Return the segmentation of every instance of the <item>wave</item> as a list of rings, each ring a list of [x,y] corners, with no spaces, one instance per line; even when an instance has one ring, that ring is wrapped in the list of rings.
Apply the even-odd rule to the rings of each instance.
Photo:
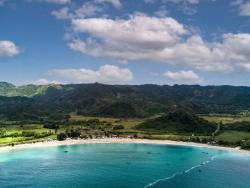
[[[216,157],[217,156],[213,156],[208,160],[206,161],[201,163],[201,164],[194,166],[189,169],[185,170],[181,172],[178,172],[174,174],[171,176],[165,178],[159,179],[153,182],[146,185],[145,188],[148,188],[153,186],[159,183],[160,182],[167,181],[171,179],[173,179],[178,176],[188,173],[193,170],[197,168],[205,165],[213,161]]]

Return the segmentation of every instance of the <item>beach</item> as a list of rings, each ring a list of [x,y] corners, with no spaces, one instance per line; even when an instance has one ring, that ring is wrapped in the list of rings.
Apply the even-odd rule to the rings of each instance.
[[[97,139],[69,139],[62,141],[55,141],[57,140],[33,143],[16,145],[13,148],[12,146],[8,146],[0,147],[0,151],[7,151],[20,149],[39,148],[53,147],[60,146],[74,145],[87,144],[95,144],[120,143],[132,143],[151,144],[172,145],[177,146],[181,146],[200,147],[214,149],[226,151],[250,156],[250,151],[246,150],[242,150],[238,147],[234,148],[229,147],[217,146],[207,144],[203,144],[190,142],[172,141],[168,140],[153,140],[141,139],[121,138],[99,138]]]

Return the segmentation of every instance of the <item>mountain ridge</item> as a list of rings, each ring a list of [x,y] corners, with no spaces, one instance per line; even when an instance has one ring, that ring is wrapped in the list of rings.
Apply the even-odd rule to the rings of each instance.
[[[108,85],[96,83],[92,84],[74,84],[62,85],[58,84],[37,86],[37,85],[16,86],[8,83],[0,83],[0,117],[16,118],[22,114],[28,116],[30,112],[36,118],[53,115],[63,115],[71,113],[86,115],[104,116],[125,117],[147,117],[155,114],[167,112],[174,108],[190,111],[197,114],[220,113],[227,113],[234,114],[250,110],[250,87],[244,86],[210,86],[188,85],[173,85],[175,86],[150,84],[140,85]]]

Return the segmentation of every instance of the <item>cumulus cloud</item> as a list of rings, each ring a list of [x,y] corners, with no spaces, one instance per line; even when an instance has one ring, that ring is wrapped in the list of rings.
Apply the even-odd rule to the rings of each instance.
[[[75,19],[71,22],[75,33],[85,33],[90,36],[84,39],[78,38],[70,41],[69,46],[72,49],[82,53],[97,57],[109,57],[124,61],[143,60],[150,60],[156,62],[177,65],[175,64],[184,65],[204,71],[208,71],[231,72],[245,64],[249,64],[250,60],[250,33],[240,33],[236,34],[230,33],[224,34],[219,42],[207,42],[198,33],[193,33],[191,28],[188,28],[171,17],[157,18],[159,17],[151,17],[140,14],[136,14],[127,19],[115,19],[99,18]]]
[[[101,8],[95,4],[91,2],[86,2],[88,3],[84,3],[80,8],[75,11],[75,16],[79,18],[92,16],[102,11],[102,8]]]
[[[121,0],[96,0],[97,3],[108,3],[112,4],[115,8],[120,8],[122,5],[120,1]]]
[[[190,70],[188,71],[184,71],[174,72],[168,71],[165,73],[164,74],[165,77],[175,84],[201,84],[203,81],[204,80],[197,75],[197,74]]]
[[[97,70],[85,69],[57,69],[51,70],[49,71],[49,75],[50,75],[62,78],[63,79],[67,81],[65,82],[78,83],[90,83],[97,82],[107,84],[121,84],[126,83],[132,80],[133,80],[133,74],[129,69],[125,68],[120,68],[116,66],[107,64],[102,66]]]
[[[158,9],[160,10],[155,11],[154,14],[155,16],[162,17],[166,17],[168,13],[167,8],[166,10],[166,6],[162,6]]]
[[[104,7],[100,4],[108,3],[112,4],[115,8],[121,8],[122,4],[121,4],[120,0],[95,0],[91,1],[87,1],[84,3],[79,7],[74,7],[70,6],[64,7],[60,9],[52,11],[52,15],[53,15],[58,19],[73,19],[90,17],[95,15],[104,11],[105,7]],[[64,4],[67,2],[63,3]],[[52,0],[48,0],[50,1]]]
[[[150,17],[143,15],[134,15],[127,20],[119,19],[115,20],[103,18],[77,19],[72,21],[74,31],[78,33],[88,33],[91,37],[86,40],[74,40],[68,45],[73,49],[94,56],[106,56],[124,60],[130,60],[147,59],[151,58],[152,53],[156,53],[166,47],[174,45],[175,43],[179,41],[181,36],[187,34],[187,31],[182,24],[171,18],[162,18]]]
[[[186,42],[177,44],[171,48],[166,49],[163,55],[168,61],[177,64],[182,64],[190,66],[200,70],[209,71],[230,72],[238,68],[244,64],[248,64],[250,61],[250,34],[235,34],[229,33],[223,35],[221,42],[208,43],[203,41],[203,40],[199,35],[191,36]]]
[[[73,15],[69,12],[69,8],[68,7],[65,7],[61,8],[62,9],[52,11],[52,15],[53,15],[58,19],[71,19]]]
[[[93,16],[103,11],[103,7],[99,6],[97,2],[93,1],[89,1],[84,3],[79,7],[73,9],[68,7],[64,7],[58,10],[56,10],[52,11],[52,15],[53,15],[58,19],[71,19],[84,18]]]
[[[250,3],[249,1],[241,0],[235,0],[233,1],[232,1],[231,5],[237,7],[239,12],[239,15],[244,16],[250,16]]]
[[[11,41],[3,40],[2,42],[0,39],[0,56],[14,56],[19,54],[20,52],[19,48]]]
[[[245,16],[250,16],[250,2],[246,2],[246,3],[240,5],[239,9],[240,11],[240,15]]]
[[[42,85],[57,84],[62,84],[60,82],[56,81],[51,81],[44,78],[40,79],[31,81],[27,81],[23,84],[27,84]]]

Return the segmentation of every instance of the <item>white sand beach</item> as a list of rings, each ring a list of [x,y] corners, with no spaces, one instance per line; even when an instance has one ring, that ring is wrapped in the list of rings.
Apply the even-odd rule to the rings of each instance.
[[[97,139],[81,139],[73,140],[75,139],[70,139],[63,141],[49,141],[41,142],[26,144],[15,145],[14,147],[10,146],[0,147],[0,151],[7,151],[21,149],[33,148],[44,147],[42,148],[57,146],[84,144],[107,143],[134,143],[153,144],[174,145],[179,146],[183,146],[202,147],[221,150],[222,150],[230,152],[233,152],[250,156],[250,151],[245,150],[241,150],[239,147],[233,148],[228,147],[216,146],[205,144],[196,143],[188,142],[184,142],[165,140],[154,140],[140,139],[120,138],[101,138]]]

